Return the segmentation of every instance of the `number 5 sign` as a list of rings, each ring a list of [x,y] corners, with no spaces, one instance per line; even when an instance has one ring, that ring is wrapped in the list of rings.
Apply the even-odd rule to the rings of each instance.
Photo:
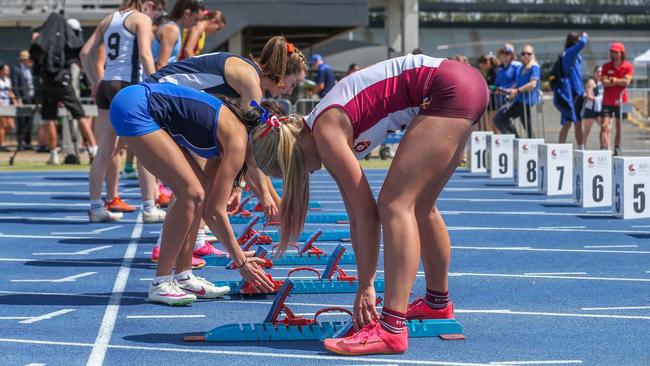
[[[574,195],[577,205],[584,207],[607,207],[611,205],[612,199],[611,195],[612,175],[612,163],[611,152],[608,150],[597,150],[593,151],[576,151],[574,157],[575,176],[574,177]]]
[[[487,146],[489,159],[489,170],[491,178],[513,178],[513,146],[514,134],[498,134],[496,135],[487,135]]]
[[[476,131],[471,133],[469,144],[469,169],[471,173],[487,173],[487,165],[486,161],[487,155],[487,136],[492,134],[492,132],[482,131]]]
[[[613,168],[613,211],[616,216],[626,219],[633,218],[650,218],[650,209],[648,206],[648,197],[650,194],[650,158],[614,157]]]
[[[572,144],[540,144],[538,147],[538,161],[539,165],[538,192],[548,195],[568,195],[572,194],[573,182],[573,169]]]

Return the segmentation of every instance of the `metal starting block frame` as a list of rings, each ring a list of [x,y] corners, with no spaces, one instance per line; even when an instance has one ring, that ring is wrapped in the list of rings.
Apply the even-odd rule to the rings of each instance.
[[[326,254],[320,249],[315,246],[315,242],[323,235],[323,231],[319,229],[311,235],[311,236],[302,246],[294,245],[298,250],[297,252],[292,252],[286,253],[281,257],[273,260],[274,265],[326,265],[331,257],[331,254]],[[354,253],[343,252],[338,264],[356,264],[356,259]],[[275,245],[271,248],[275,249],[277,245]]]
[[[327,242],[350,242],[351,234],[349,230],[328,230],[323,232],[319,239],[320,241]],[[280,235],[279,231],[275,230],[273,231],[262,231],[263,234],[268,236],[272,241],[277,242],[280,240]],[[308,241],[313,234],[313,232],[308,232],[304,231],[299,237],[299,241]]]
[[[340,213],[324,212],[322,213],[308,213],[305,219],[305,223],[330,224],[349,224],[349,216],[345,213]],[[275,224],[274,222],[268,223],[264,220],[264,224],[271,225]]]
[[[237,240],[240,245],[245,245],[250,238],[256,235],[260,236],[259,237],[255,244],[263,245],[264,244],[271,244],[273,240],[270,236],[261,233],[254,229],[255,225],[260,221],[261,217],[256,215],[253,219],[248,222],[246,227],[238,237]]]
[[[287,279],[279,290],[270,309],[262,323],[243,323],[222,325],[200,335],[190,336],[184,336],[184,342],[231,342],[254,341],[290,341],[321,340],[346,336],[352,333],[352,322],[328,321],[318,321],[318,315],[327,312],[339,312],[351,315],[350,311],[344,308],[338,307],[323,308],[316,312],[313,319],[296,316],[293,312],[285,303],[287,298],[294,288],[294,280]],[[437,336],[447,340],[466,339],[462,334],[462,326],[453,319],[415,320],[406,322],[410,337],[414,338],[431,337]],[[284,318],[278,319],[282,313],[286,314]]]
[[[274,283],[274,291],[271,293],[276,293],[283,286],[293,273],[304,271],[309,271],[317,274],[317,279],[293,279],[293,285],[294,293],[298,294],[343,293],[356,293],[358,288],[358,281],[356,277],[347,275],[344,270],[339,267],[339,263],[345,251],[345,247],[339,244],[336,249],[332,253],[322,274],[316,269],[309,267],[297,267],[289,271],[285,280],[274,280],[270,274],[266,275]],[[226,286],[230,287],[229,295],[245,295],[268,294],[270,293],[256,293],[250,284],[242,280],[238,281],[229,280],[231,281],[217,281],[213,283],[217,286]],[[384,279],[376,279],[374,283],[376,292],[380,293],[384,291]]]

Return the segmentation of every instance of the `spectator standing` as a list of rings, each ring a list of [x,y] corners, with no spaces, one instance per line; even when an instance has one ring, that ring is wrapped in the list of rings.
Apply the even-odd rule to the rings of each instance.
[[[192,27],[183,31],[181,52],[178,58],[178,61],[201,54],[205,46],[205,41],[208,34],[213,34],[219,31],[225,27],[226,21],[222,12],[218,10],[210,11],[203,11],[203,19],[199,21]]]
[[[625,118],[625,115],[621,116],[620,105],[620,101],[627,102],[628,96],[626,88],[630,85],[633,74],[633,68],[632,64],[626,61],[625,48],[623,43],[615,42],[610,45],[610,61],[602,66],[601,78],[604,88],[602,115],[602,120],[603,128],[609,129],[611,119],[615,117],[616,125],[614,155],[617,156],[622,154],[621,146],[621,117]],[[609,148],[609,137],[604,147]]]
[[[4,106],[17,105],[18,103],[17,99],[12,89],[12,85],[10,75],[10,67],[6,64],[2,64],[0,67],[0,106]],[[5,137],[7,133],[14,129],[15,126],[13,117],[5,116],[0,117],[0,152],[6,152],[10,150],[4,145],[5,141]]]
[[[19,54],[19,63],[13,69],[11,74],[14,93],[16,94],[17,99],[21,104],[25,105],[34,103],[34,83],[32,71],[32,62],[30,59],[29,51],[25,50],[21,50]],[[31,133],[33,122],[33,114],[30,113],[28,116],[17,116],[17,141],[19,150],[31,150]]]
[[[532,128],[530,108],[539,103],[540,95],[540,86],[541,70],[534,53],[534,48],[530,45],[526,45],[522,47],[520,54],[523,65],[518,71],[515,82],[515,86],[509,89],[501,89],[502,93],[508,94],[508,102],[501,106],[498,110],[494,118],[494,123],[502,133],[507,133],[514,134],[519,137],[517,130],[514,125],[512,120],[515,118],[520,118],[526,130],[528,138],[534,138]]]
[[[602,102],[604,89],[601,82],[599,81],[602,68],[600,66],[596,66],[592,77],[586,81],[585,88],[582,131],[583,129],[583,139],[585,146],[587,146],[589,133],[594,122],[595,122],[601,126],[599,140],[601,149],[606,149],[607,143],[610,133],[610,128],[605,129],[602,123]]]
[[[504,90],[509,90],[515,86],[517,76],[521,67],[521,63],[515,59],[515,51],[512,44],[505,44],[504,47],[497,50],[497,56],[501,64],[501,67],[497,69],[495,82],[496,104],[497,109],[506,102],[508,93]]]
[[[182,39],[182,29],[193,27],[203,14],[204,5],[202,0],[177,0],[168,18],[157,27],[153,41],[152,49],[156,70],[159,70],[169,63],[173,63],[177,61],[181,51]]]
[[[581,36],[574,32],[567,34],[564,50],[560,57],[562,66],[561,77],[554,90],[554,96],[553,100],[556,107],[561,112],[561,121],[562,127],[559,134],[559,143],[566,143],[568,132],[573,122],[574,125],[574,131],[576,143],[581,151],[584,149],[582,126],[582,117],[581,113],[583,104],[584,88],[582,77],[582,59],[580,52],[588,42],[588,34],[583,32]]]
[[[79,122],[80,129],[90,146],[96,146],[90,127],[92,120],[85,112],[73,88],[70,68],[72,63],[78,58],[78,54],[83,44],[82,40],[77,37],[62,15],[52,13],[34,36],[30,52],[30,56],[34,63],[34,74],[39,76],[41,80],[41,91],[42,101],[41,114],[43,119],[47,121],[47,128],[49,137],[50,153],[48,164],[59,164],[58,151],[58,134],[56,125],[58,117],[58,103],[64,105]]]
[[[334,73],[330,66],[326,64],[324,60],[320,54],[314,54],[310,59],[310,65],[312,70],[316,71],[316,80],[317,86],[310,93],[317,93],[321,99],[334,87],[336,81]]]
[[[487,129],[491,130],[496,133],[498,130],[492,122],[497,109],[496,96],[494,92],[496,88],[496,83],[497,71],[501,65],[499,59],[492,54],[481,55],[478,60],[479,68],[486,80],[486,82],[490,91],[490,99],[487,110],[487,126],[483,126]]]

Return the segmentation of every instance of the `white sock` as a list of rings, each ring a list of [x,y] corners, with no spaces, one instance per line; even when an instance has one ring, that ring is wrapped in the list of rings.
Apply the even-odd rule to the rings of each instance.
[[[94,145],[96,146],[92,146],[88,147],[88,150],[90,154],[94,156],[95,155],[96,155],[98,150],[98,146]]]
[[[191,278],[192,273],[192,269],[177,273],[174,275],[174,279],[178,281],[185,281],[189,279],[190,276]]]
[[[150,212],[156,208],[155,201],[153,200],[144,200],[142,203],[142,210],[146,212]]]
[[[157,286],[162,283],[171,281],[175,278],[174,277],[173,275],[165,275],[163,276],[157,276],[153,278],[152,284],[153,286]]]
[[[204,246],[206,241],[205,238],[206,238],[205,231],[204,229],[198,229],[196,240],[194,246],[194,250],[198,250]]]
[[[584,145],[579,145],[579,150],[584,150],[585,145],[583,144]]]
[[[100,211],[104,208],[104,204],[103,200],[99,199],[100,200],[90,200],[90,209],[95,212]]]
[[[50,153],[53,158],[58,158],[58,148],[56,148],[52,150],[51,149]]]

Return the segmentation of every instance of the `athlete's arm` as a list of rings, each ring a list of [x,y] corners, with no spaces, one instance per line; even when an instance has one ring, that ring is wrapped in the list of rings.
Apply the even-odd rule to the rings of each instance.
[[[189,30],[183,51],[186,58],[194,57],[195,53],[196,46],[203,32],[207,26],[207,21],[200,21]]]
[[[254,100],[259,103],[263,97],[260,78],[255,69],[250,65],[239,58],[231,57],[226,60],[225,67],[224,77],[226,81],[240,96],[241,107],[245,110],[249,109],[250,102]],[[265,215],[270,218],[275,217],[278,212],[278,208],[271,190],[275,191],[273,187],[269,183],[263,172],[257,167],[250,143],[247,151],[246,162],[248,169],[247,176],[247,180],[253,183],[259,192],[258,198],[260,199],[265,211]]]
[[[352,138],[352,127],[346,118],[333,118],[326,120],[322,120],[315,124],[313,132],[319,154],[325,166],[335,179],[344,198],[350,221],[352,244],[357,260],[357,266],[359,281],[359,289],[353,312],[353,319],[357,328],[369,322],[372,317],[377,317],[374,301],[374,280],[379,252],[380,222],[376,202],[368,182],[359,164],[350,147]]]
[[[160,70],[160,69],[168,64],[168,60],[173,52],[174,44],[178,41],[179,33],[179,28],[170,23],[168,23],[159,28],[158,33],[156,36],[160,43],[158,57],[155,63],[156,70]]]
[[[246,153],[247,141],[245,128],[225,107],[220,112],[220,122],[229,117],[231,123],[219,123],[217,136],[222,150],[222,154],[219,162],[209,161],[206,167],[209,177],[214,173],[214,178],[208,184],[204,213],[204,219],[212,228],[216,229],[216,235],[221,239],[224,246],[234,261],[244,279],[249,282],[260,284],[260,288],[268,292],[272,290],[272,283],[266,278],[264,270],[258,265],[264,261],[259,258],[247,258],[237,242],[231,227],[226,209],[232,190],[232,184],[243,164]]]
[[[128,18],[136,16],[138,18],[133,19],[135,24],[135,33],[137,38],[138,44],[139,57],[143,67],[145,75],[148,76],[156,71],[154,64],[154,61],[151,49],[152,39],[152,21],[148,16],[139,13],[135,13]]]
[[[91,84],[94,88],[99,83],[100,79],[97,73],[97,69],[95,65],[97,52],[100,45],[103,44],[103,38],[105,30],[108,25],[112,15],[110,15],[103,20],[97,27],[80,52],[80,59],[82,67]]]

